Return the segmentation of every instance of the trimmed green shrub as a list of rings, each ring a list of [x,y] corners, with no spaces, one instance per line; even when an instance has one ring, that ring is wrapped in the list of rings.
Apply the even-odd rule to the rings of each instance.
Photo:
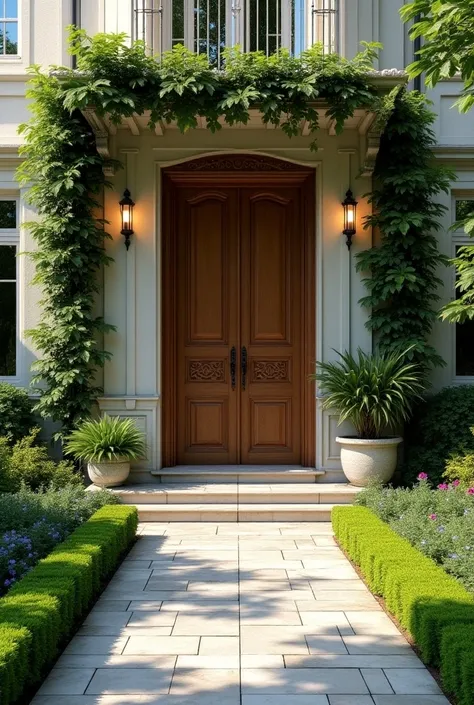
[[[102,508],[43,560],[0,601],[0,689],[2,705],[9,705],[17,700],[25,688],[38,682],[56,657],[61,646],[70,635],[76,621],[85,613],[93,598],[97,596],[101,586],[116,566],[121,556],[134,539],[138,522],[136,507],[115,505]]]
[[[12,444],[30,433],[35,424],[35,420],[32,410],[32,404],[25,389],[18,388],[6,382],[0,382],[0,436],[6,436]]]
[[[429,484],[429,478],[422,475],[418,483],[412,489],[372,486],[357,495],[356,504],[367,507],[377,516],[385,522],[398,534],[403,537],[413,546],[459,580],[466,588],[474,593],[474,489],[465,490],[457,481],[450,484],[442,483],[439,489],[433,491]]]
[[[425,662],[440,667],[444,684],[459,699],[460,705],[472,705],[474,698],[474,599],[457,580],[450,576],[430,559],[422,554],[365,507],[341,507],[333,507],[332,522],[336,538],[349,556],[359,567],[371,590],[385,598],[387,607],[411,634]],[[464,644],[463,658],[458,660],[455,670],[452,666],[459,652],[458,642]]]
[[[454,625],[444,628],[441,643],[441,675],[446,689],[450,692],[458,694],[459,705],[471,705],[474,701],[474,672],[472,655],[474,651],[474,631],[471,625],[458,626]]]
[[[412,420],[406,427],[405,440],[405,461],[403,469],[403,481],[408,484],[413,484],[421,471],[428,474],[431,482],[435,485],[442,482],[447,463],[452,456],[474,451],[474,437],[470,428],[474,426],[474,385],[461,385],[454,387],[449,387],[434,395],[416,408]]]

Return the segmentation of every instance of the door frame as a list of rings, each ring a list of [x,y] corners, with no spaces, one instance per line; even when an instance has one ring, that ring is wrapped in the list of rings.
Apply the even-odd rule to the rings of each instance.
[[[162,345],[162,467],[172,467],[176,465],[177,451],[177,373],[176,369],[177,347],[177,301],[176,280],[177,276],[176,223],[176,192],[179,187],[194,186],[260,186],[264,185],[301,187],[303,211],[302,216],[303,228],[301,270],[303,274],[302,301],[302,368],[304,376],[301,409],[301,464],[305,467],[314,467],[316,459],[316,400],[314,383],[305,379],[312,372],[316,357],[316,278],[315,255],[316,251],[315,204],[315,169],[275,158],[252,155],[243,155],[239,153],[197,158],[162,170]]]

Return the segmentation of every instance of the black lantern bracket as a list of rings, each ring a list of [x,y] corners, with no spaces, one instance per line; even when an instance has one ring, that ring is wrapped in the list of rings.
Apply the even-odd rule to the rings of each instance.
[[[351,247],[353,237],[356,233],[356,215],[358,202],[355,199],[351,190],[352,189],[347,189],[345,200],[342,203],[344,211],[344,226],[343,233],[346,237],[346,243],[349,251]]]
[[[131,198],[131,194],[128,188],[126,188],[122,198],[119,203],[121,212],[122,227],[121,232],[125,239],[125,245],[128,252],[131,241],[131,237],[134,233],[133,226],[133,209],[135,205],[134,201]]]

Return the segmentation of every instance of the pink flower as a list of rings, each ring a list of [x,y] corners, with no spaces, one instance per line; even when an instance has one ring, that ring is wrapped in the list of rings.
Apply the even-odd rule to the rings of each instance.
[[[434,513],[429,515],[429,519],[433,520],[434,521],[438,520],[437,519],[437,514]]]
[[[468,489],[467,492],[468,495],[474,495],[474,487],[472,487]]]
[[[460,485],[460,481],[457,479],[452,482],[452,486],[455,488],[459,486]]]
[[[448,490],[449,488],[449,487],[446,483],[442,483],[438,485],[438,489],[441,490]]]
[[[427,473],[423,472],[421,472],[417,477],[417,479],[421,481],[422,480],[427,480],[428,478],[428,477]]]

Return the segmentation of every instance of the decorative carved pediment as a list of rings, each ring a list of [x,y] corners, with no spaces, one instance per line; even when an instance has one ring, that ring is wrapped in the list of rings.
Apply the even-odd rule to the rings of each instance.
[[[222,155],[215,155],[199,158],[175,165],[167,168],[168,172],[178,171],[199,172],[237,172],[241,171],[250,172],[300,172],[306,168],[300,165],[290,162],[265,156],[253,155],[224,154]],[[308,172],[312,171],[308,167]]]

